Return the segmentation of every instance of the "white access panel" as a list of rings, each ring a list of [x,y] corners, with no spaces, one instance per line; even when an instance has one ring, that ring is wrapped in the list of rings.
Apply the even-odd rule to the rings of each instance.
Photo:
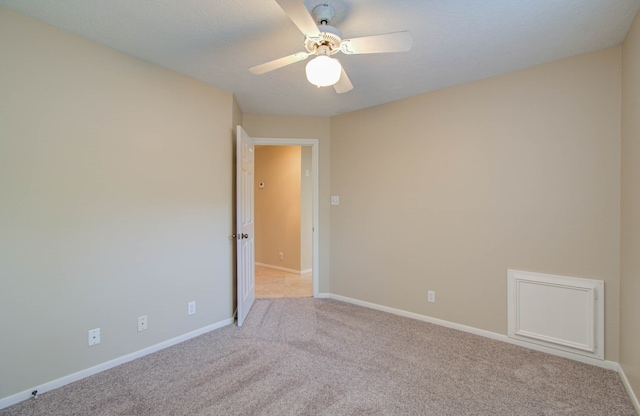
[[[508,269],[508,333],[509,337],[604,360],[604,281],[596,280],[527,272]]]

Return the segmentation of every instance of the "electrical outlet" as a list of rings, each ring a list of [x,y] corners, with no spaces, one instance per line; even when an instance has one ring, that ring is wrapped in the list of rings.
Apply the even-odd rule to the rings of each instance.
[[[282,261],[284,260],[284,254],[283,252],[279,252],[279,260]]]
[[[96,329],[89,330],[88,333],[88,346],[93,346],[100,343],[101,342],[100,337],[100,328],[94,328]]]
[[[147,315],[138,317],[138,333],[147,329]]]
[[[435,291],[428,291],[428,302],[435,303]]]
[[[188,303],[188,315],[192,315],[196,313],[196,301],[192,301]]]

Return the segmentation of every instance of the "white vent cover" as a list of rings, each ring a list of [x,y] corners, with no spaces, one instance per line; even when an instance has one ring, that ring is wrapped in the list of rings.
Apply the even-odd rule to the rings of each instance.
[[[595,358],[604,359],[604,281],[511,270],[508,270],[508,337]]]

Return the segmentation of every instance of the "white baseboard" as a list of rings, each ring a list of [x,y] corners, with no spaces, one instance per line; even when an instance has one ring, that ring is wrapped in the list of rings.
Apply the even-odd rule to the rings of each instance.
[[[97,365],[34,387],[7,397],[0,399],[0,410],[32,397],[32,391],[37,390],[38,395],[55,389],[120,365],[133,360],[158,351],[180,343],[190,339],[233,323],[233,319],[230,318],[190,332],[143,349],[109,361]]]
[[[627,392],[638,415],[640,415],[640,403],[631,386],[621,366],[618,366],[618,372],[620,376],[624,386]]]
[[[636,410],[640,416],[640,404],[637,397],[633,391],[623,370],[618,363],[612,361],[600,360],[538,345],[531,345],[527,343],[509,338],[504,335],[459,324],[419,314],[330,293],[318,293],[317,298],[325,299],[329,298],[422,321],[470,333],[492,339],[555,355],[604,368],[617,371]],[[190,339],[233,323],[233,318],[226,320],[201,328],[160,343],[92,367],[60,378],[29,389],[4,398],[0,399],[0,410],[30,398],[32,390],[37,390],[39,395],[98,373],[180,343]]]
[[[619,367],[618,362],[597,359],[576,354],[539,345],[533,344],[510,338],[505,335],[443,320],[411,312],[346,297],[339,295],[322,293],[317,297],[322,298],[329,298],[342,301],[349,303],[406,317],[470,333],[492,339],[543,352],[607,369],[618,371]]]
[[[312,269],[303,270],[299,270],[291,269],[286,268],[273,265],[255,262],[255,266],[258,266],[275,270],[282,271],[295,274],[301,275],[312,271]]]

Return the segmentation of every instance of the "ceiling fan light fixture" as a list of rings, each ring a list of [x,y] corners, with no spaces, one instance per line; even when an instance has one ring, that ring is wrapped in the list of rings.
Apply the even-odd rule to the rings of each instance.
[[[274,0],[304,35],[304,46],[305,50],[291,55],[249,68],[252,73],[260,75],[306,59],[311,56],[316,55],[306,66],[306,75],[309,82],[319,87],[334,86],[336,93],[341,94],[350,91],[354,88],[347,74],[338,60],[330,57],[335,54],[341,52],[347,54],[366,54],[385,53],[409,51],[412,45],[413,39],[408,31],[396,32],[345,39],[337,28],[331,26],[336,11],[332,6],[321,1],[309,12],[307,6],[308,0]]]
[[[338,60],[325,55],[319,55],[308,63],[306,66],[306,72],[307,78],[310,83],[319,87],[331,86],[337,83],[340,79],[342,68]]]

